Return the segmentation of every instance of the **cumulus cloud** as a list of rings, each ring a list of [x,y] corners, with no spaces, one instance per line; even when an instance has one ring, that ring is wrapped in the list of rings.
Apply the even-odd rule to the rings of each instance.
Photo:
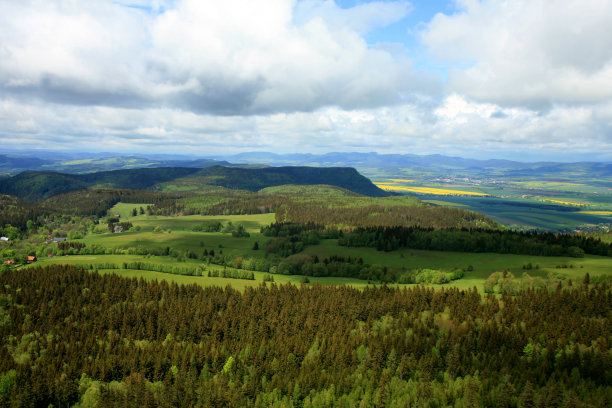
[[[450,70],[448,87],[456,92],[481,100],[506,105],[546,108],[556,103],[574,104],[603,102],[612,98],[612,38],[608,29],[612,26],[612,2],[605,0],[551,2],[546,0],[457,0],[457,12],[451,15],[437,14],[421,33],[421,37],[433,55],[441,59],[459,62],[468,68]]]
[[[119,151],[135,153],[147,151],[207,155],[256,150],[283,152],[307,151],[320,153],[332,151],[377,151],[383,153],[435,153],[479,158],[500,157],[519,159],[543,157],[566,160],[578,157],[603,160],[612,157],[612,126],[607,122],[612,114],[612,104],[601,104],[594,107],[555,107],[542,114],[525,108],[503,108],[494,104],[475,102],[453,93],[436,109],[416,104],[409,104],[387,107],[347,110],[336,107],[326,107],[310,112],[302,112],[229,116],[202,114],[171,108],[134,109],[115,107],[36,104],[5,100],[0,102],[0,137],[5,148],[21,148],[25,144],[38,148],[63,147],[72,150],[88,150]]]
[[[344,10],[331,1],[313,0],[297,3],[291,0],[270,0],[261,3],[247,0],[214,1],[180,0],[170,9],[167,4],[155,4],[149,8],[142,5],[96,0],[81,2],[62,0],[43,2],[8,2],[0,19],[0,37],[4,39],[0,52],[0,86],[3,91],[21,98],[33,98],[63,104],[138,107],[169,106],[201,113],[232,115],[288,111],[306,111],[333,105],[350,109],[399,103],[415,92],[428,92],[437,86],[436,81],[416,74],[410,60],[368,46],[360,35],[370,29],[395,22],[409,12],[410,6],[404,1],[365,4]]]
[[[415,6],[403,0],[365,2],[344,10],[331,0],[229,0],[224,2],[208,0],[92,0],[84,1],[0,0],[0,144],[7,148],[63,148],[78,150],[185,152],[204,155],[254,150],[325,152],[343,150],[509,157],[521,159],[526,151],[562,157],[585,152],[610,161],[612,153],[612,37],[606,34],[612,23],[612,5],[600,0],[564,2],[562,7],[543,0],[460,0],[451,15],[439,14],[421,25],[420,38],[434,57],[450,67],[448,77],[416,71],[403,45],[369,44],[364,39],[372,30],[402,21]],[[427,70],[430,60],[417,60],[414,64]]]

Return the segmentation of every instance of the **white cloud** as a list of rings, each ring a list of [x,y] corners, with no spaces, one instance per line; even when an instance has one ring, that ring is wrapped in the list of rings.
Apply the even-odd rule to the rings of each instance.
[[[459,13],[451,15],[437,14],[420,35],[433,54],[439,58],[459,62],[468,68],[451,70],[449,77],[449,88],[456,92],[481,100],[500,104],[539,107],[549,107],[556,103],[570,103],[574,104],[602,102],[612,98],[612,37],[609,30],[612,25],[612,2],[605,0],[571,1],[555,2],[544,0],[460,0],[458,4]]]
[[[5,92],[16,96],[69,104],[138,107],[171,106],[200,113],[233,114],[304,111],[332,105],[348,108],[377,106],[398,103],[414,92],[425,92],[438,85],[430,78],[422,78],[413,72],[411,61],[380,49],[370,49],[360,35],[363,31],[396,21],[408,13],[410,5],[404,1],[361,5],[344,11],[330,1],[309,1],[301,4],[291,0],[270,0],[263,2],[240,0],[217,1],[181,0],[174,8],[166,9],[167,4],[152,5],[153,12],[144,11],[140,3],[133,6],[104,0],[32,2],[8,2],[0,18],[0,37],[3,45],[0,49],[0,86]]]
[[[488,103],[478,103],[457,95],[450,95],[432,114],[430,108],[413,104],[367,109],[346,110],[335,107],[322,108],[315,111],[243,116],[219,116],[166,108],[135,109],[22,103],[14,101],[0,101],[0,139],[6,148],[21,148],[25,142],[36,149],[60,146],[73,150],[107,150],[119,149],[126,152],[150,151],[197,154],[221,154],[251,150],[321,152],[345,150],[374,151],[389,153],[436,153],[485,158],[489,156],[522,159],[526,153],[566,160],[576,155],[591,153],[593,159],[612,158],[612,124],[610,103],[591,107],[555,107],[544,113],[521,108],[504,108]]]
[[[603,1],[565,2],[563,7],[541,0],[503,0],[463,1],[454,16],[437,15],[422,32],[422,39],[436,57],[452,62],[445,95],[442,79],[415,72],[405,53],[367,44],[363,35],[372,29],[402,20],[413,7],[407,1],[369,2],[344,10],[329,0],[214,1],[210,0],[149,1],[0,0],[0,143],[3,147],[58,148],[77,150],[169,151],[207,154],[249,150],[304,151],[372,150],[390,153],[437,153],[457,155],[513,155],[520,159],[523,151],[568,155],[578,152],[595,152],[602,158],[612,159],[612,36],[607,35],[607,27],[612,25],[612,6]]]

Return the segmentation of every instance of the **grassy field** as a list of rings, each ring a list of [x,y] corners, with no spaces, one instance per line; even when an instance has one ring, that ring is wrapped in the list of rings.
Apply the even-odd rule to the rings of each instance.
[[[170,217],[140,215],[132,216],[133,208],[139,209],[141,205],[119,203],[108,212],[112,215],[119,214],[122,221],[129,221],[140,229],[118,234],[89,234],[82,241],[89,245],[97,244],[107,248],[167,248],[184,251],[190,250],[199,255],[205,250],[231,257],[256,258],[266,257],[265,246],[271,239],[259,233],[259,228],[274,222],[274,214],[219,216],[192,216]],[[492,273],[507,270],[520,278],[525,271],[531,276],[546,277],[551,274],[580,281],[587,271],[591,276],[612,275],[612,261],[608,258],[589,256],[582,258],[554,257],[483,253],[463,253],[402,249],[390,252],[380,252],[372,248],[351,248],[337,246],[337,240],[322,240],[319,244],[306,247],[304,254],[317,255],[320,259],[334,255],[356,258],[362,257],[366,264],[383,266],[396,269],[415,269],[422,268],[448,270],[459,268],[466,270],[464,278],[449,284],[463,289],[475,287],[482,291],[484,281]],[[91,265],[107,263],[117,265],[134,262],[181,267],[202,267],[207,271],[222,271],[224,266],[208,264],[201,260],[168,256],[134,255],[76,255],[42,259],[36,265],[56,264]],[[121,275],[149,279],[163,279],[179,283],[196,283],[204,286],[217,285],[229,285],[241,290],[248,286],[258,285],[263,282],[264,272],[254,272],[255,280],[234,279],[202,276],[185,276],[151,271],[120,269],[100,271],[102,273],[117,273]],[[192,228],[206,222],[220,222],[224,227],[230,222],[235,225],[243,224],[252,236],[239,238],[223,232],[195,232]],[[319,278],[309,277],[310,284],[342,284],[365,288],[369,282],[350,278]],[[298,284],[303,280],[302,276],[273,275],[277,284],[289,283]],[[384,200],[393,201],[404,197],[389,197]],[[254,250],[253,246],[256,241],[261,249]],[[153,232],[159,226],[162,232]],[[531,263],[532,269],[523,269]],[[453,202],[449,197],[445,202]]]
[[[583,258],[567,258],[490,254],[470,254],[449,252],[402,250],[386,253],[369,248],[347,248],[334,246],[333,240],[329,240],[320,245],[308,247],[305,252],[322,256],[334,254],[349,256],[362,256],[366,263],[385,265],[391,267],[447,269],[472,265],[474,270],[465,272],[464,278],[445,285],[429,285],[435,287],[450,286],[465,289],[476,287],[479,291],[483,291],[483,283],[491,273],[507,269],[518,278],[526,272],[533,277],[539,276],[545,278],[550,273],[580,282],[587,272],[593,277],[600,275],[612,275],[611,261],[606,258],[591,256]],[[109,263],[119,264],[139,261],[149,263],[182,266],[202,266],[208,271],[221,271],[225,267],[188,259],[184,262],[177,262],[175,258],[131,255],[78,255],[43,259],[34,265],[41,266],[52,264],[62,264],[81,265]],[[124,269],[103,269],[99,273],[116,273],[122,276],[150,279],[161,279],[182,284],[190,284],[194,283],[204,286],[231,286],[242,291],[245,287],[261,285],[265,273],[254,271],[255,280],[236,279],[202,276],[187,276],[151,271]],[[309,277],[310,284],[337,285],[347,285],[360,288],[368,286],[368,282],[352,278],[330,277]],[[294,275],[282,275],[274,274],[274,281],[278,284],[301,284],[304,276]],[[523,266],[530,263],[539,269],[524,270]],[[397,288],[411,285],[389,285]]]
[[[118,264],[136,262],[182,266],[202,266],[208,271],[234,270],[235,269],[212,264],[207,264],[200,261],[192,260],[177,263],[176,259],[168,257],[151,257],[135,255],[76,255],[43,259],[27,267],[42,267],[48,265],[63,264],[80,266],[84,265],[110,263]],[[131,278],[143,278],[147,280],[157,279],[182,284],[197,284],[203,286],[225,286],[229,285],[236,289],[241,290],[247,287],[257,286],[263,284],[264,272],[253,271],[256,280],[222,278],[224,277],[188,276],[145,270],[125,269],[99,269],[100,274],[112,273]],[[335,285],[348,285],[356,287],[366,287],[368,283],[359,279],[336,277],[309,277],[310,284]],[[273,275],[275,284],[285,284],[290,283],[300,285],[304,277],[300,275],[280,275]]]
[[[593,277],[601,275],[612,275],[612,261],[608,258],[589,256],[582,258],[554,257],[482,253],[462,253],[403,249],[391,252],[379,252],[372,248],[356,248],[338,247],[336,240],[323,240],[321,244],[307,247],[303,253],[324,257],[334,255],[362,257],[365,263],[382,265],[392,268],[402,268],[411,269],[424,268],[450,270],[456,268],[466,269],[472,265],[473,271],[466,271],[463,279],[447,284],[464,289],[475,287],[482,291],[484,281],[491,273],[507,270],[519,278],[526,272],[531,276],[546,277],[551,274],[580,281],[587,272]],[[212,264],[208,265],[202,261],[187,259],[183,262],[177,262],[176,258],[132,255],[77,255],[44,259],[35,264],[41,266],[47,264],[64,264],[81,265],[109,263],[119,264],[139,261],[148,263],[180,266],[203,266],[206,271],[221,271],[224,267]],[[149,271],[131,271],[120,269],[115,272],[123,275],[141,277],[148,279],[158,278],[180,283],[197,283],[205,286],[216,285],[230,285],[238,289],[259,284],[263,281],[263,272],[254,272],[255,281],[223,278],[185,276]],[[309,278],[311,284],[343,284],[358,287],[366,287],[368,282],[356,279],[331,277],[327,278]],[[275,282],[281,284],[288,283],[299,284],[304,277],[296,276],[274,275]],[[227,251],[231,250],[236,251],[237,256],[265,256],[263,251],[251,251],[239,248],[223,248]],[[531,271],[522,268],[529,264],[533,265]]]
[[[450,270],[456,268],[466,268],[471,265],[474,270],[466,273],[464,278],[485,279],[492,273],[506,269],[517,276],[521,276],[524,271],[523,266],[530,264],[535,268],[537,264],[539,268],[527,271],[530,275],[546,277],[548,273],[561,273],[571,278],[582,277],[587,272],[592,276],[607,274],[612,276],[612,261],[609,257],[587,256],[583,258],[559,257],[551,257],[523,255],[484,253],[467,253],[402,249],[390,252],[382,252],[372,248],[358,248],[340,247],[336,245],[336,240],[325,240],[319,245],[307,247],[304,252],[321,257],[329,256],[334,254],[343,256],[362,257],[365,263],[372,264],[378,264],[394,268],[404,268],[408,269],[425,268]]]
[[[120,215],[121,221],[129,221],[138,217],[132,217],[133,210],[139,211],[141,207],[144,209],[150,204],[141,204],[121,203],[117,203],[115,206],[108,210],[108,214],[112,216]]]

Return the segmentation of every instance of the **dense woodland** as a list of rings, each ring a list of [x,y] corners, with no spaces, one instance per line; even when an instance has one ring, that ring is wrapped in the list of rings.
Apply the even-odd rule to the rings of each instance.
[[[337,187],[281,187],[254,192],[214,186],[197,191],[169,192],[104,188],[93,188],[54,195],[39,187],[36,197],[49,197],[35,202],[0,194],[0,232],[8,238],[0,256],[25,265],[28,256],[126,254],[147,256],[145,261],[20,269],[4,263],[0,269],[0,406],[155,407],[213,406],[300,407],[412,406],[427,407],[612,407],[612,292],[605,279],[561,282],[526,276],[518,283],[507,271],[494,273],[484,282],[485,296],[474,290],[371,287],[275,286],[273,274],[298,274],[307,277],[348,277],[383,283],[444,283],[463,277],[464,269],[443,270],[394,268],[366,264],[360,256],[312,255],[302,250],[325,239],[337,239],[339,245],[377,248],[383,252],[401,248],[562,256],[612,255],[612,244],[583,236],[512,232],[480,214],[458,209],[430,206],[410,197],[365,197]],[[221,245],[178,248],[141,242],[108,248],[79,241],[88,234],[107,234],[120,225],[124,231],[141,228],[107,211],[119,202],[142,204],[131,215],[213,215],[274,213],[277,222],[262,228],[249,256],[224,255]],[[266,272],[263,285],[239,292],[230,288],[187,286],[98,274],[95,269],[130,269],[189,275],[255,280],[254,271]],[[71,177],[73,188],[95,181],[111,185],[116,175],[121,185],[134,176],[139,188],[183,190],[218,173],[183,169],[165,177],[173,184],[153,184],[145,171]],[[225,233],[248,240],[249,233],[244,226],[216,221],[192,225],[190,232]],[[24,175],[24,180],[40,187],[50,176],[61,191],[65,174]],[[286,180],[291,174],[262,171],[255,181],[263,186]],[[241,185],[243,171],[227,170],[226,184]],[[175,257],[177,263],[159,264],[154,256]],[[157,225],[151,233],[164,233]],[[67,240],[53,243],[56,236]],[[180,263],[188,259],[201,263]]]
[[[64,265],[3,273],[0,278],[0,406],[51,406],[111,407],[260,406],[315,407],[344,406],[569,407],[607,407],[612,403],[612,294],[608,286],[575,285],[572,290],[522,290],[514,296],[481,296],[474,290],[412,288],[399,290],[382,287],[360,291],[346,287],[264,286],[239,292],[229,288],[205,288],[144,281],[82,271]]]
[[[276,167],[254,168],[212,166],[205,168],[188,168],[176,167],[154,168],[139,168],[97,172],[84,174],[72,174],[53,172],[44,172],[26,171],[6,179],[0,179],[0,194],[10,194],[29,201],[36,201],[72,191],[93,187],[106,187],[122,189],[143,189],[156,190],[162,184],[183,185],[187,191],[199,189],[203,185],[223,186],[227,188],[257,191],[266,187],[293,184],[303,185],[326,184],[337,186],[362,194],[374,197],[388,196],[386,192],[377,187],[368,179],[350,167]]]
[[[450,229],[440,230],[417,228],[393,227],[358,228],[347,233],[339,240],[338,245],[362,247],[373,247],[379,250],[390,251],[404,247],[417,249],[467,252],[484,252],[522,254],[550,256],[563,256],[582,257],[585,253],[604,256],[612,256],[612,244],[603,242],[595,238],[572,234],[561,234],[530,232],[519,232],[508,230],[486,230]]]

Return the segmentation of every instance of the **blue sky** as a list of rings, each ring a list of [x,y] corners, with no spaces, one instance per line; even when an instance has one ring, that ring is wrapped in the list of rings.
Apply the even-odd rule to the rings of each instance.
[[[85,2],[50,0],[43,3],[28,0],[3,3],[0,15],[0,146],[10,149],[178,153],[207,155],[253,151],[295,152],[368,151],[529,160],[612,160],[612,12],[612,3],[606,0],[554,3],[546,0],[368,1],[340,0],[229,0],[222,2],[207,0],[92,0]]]

